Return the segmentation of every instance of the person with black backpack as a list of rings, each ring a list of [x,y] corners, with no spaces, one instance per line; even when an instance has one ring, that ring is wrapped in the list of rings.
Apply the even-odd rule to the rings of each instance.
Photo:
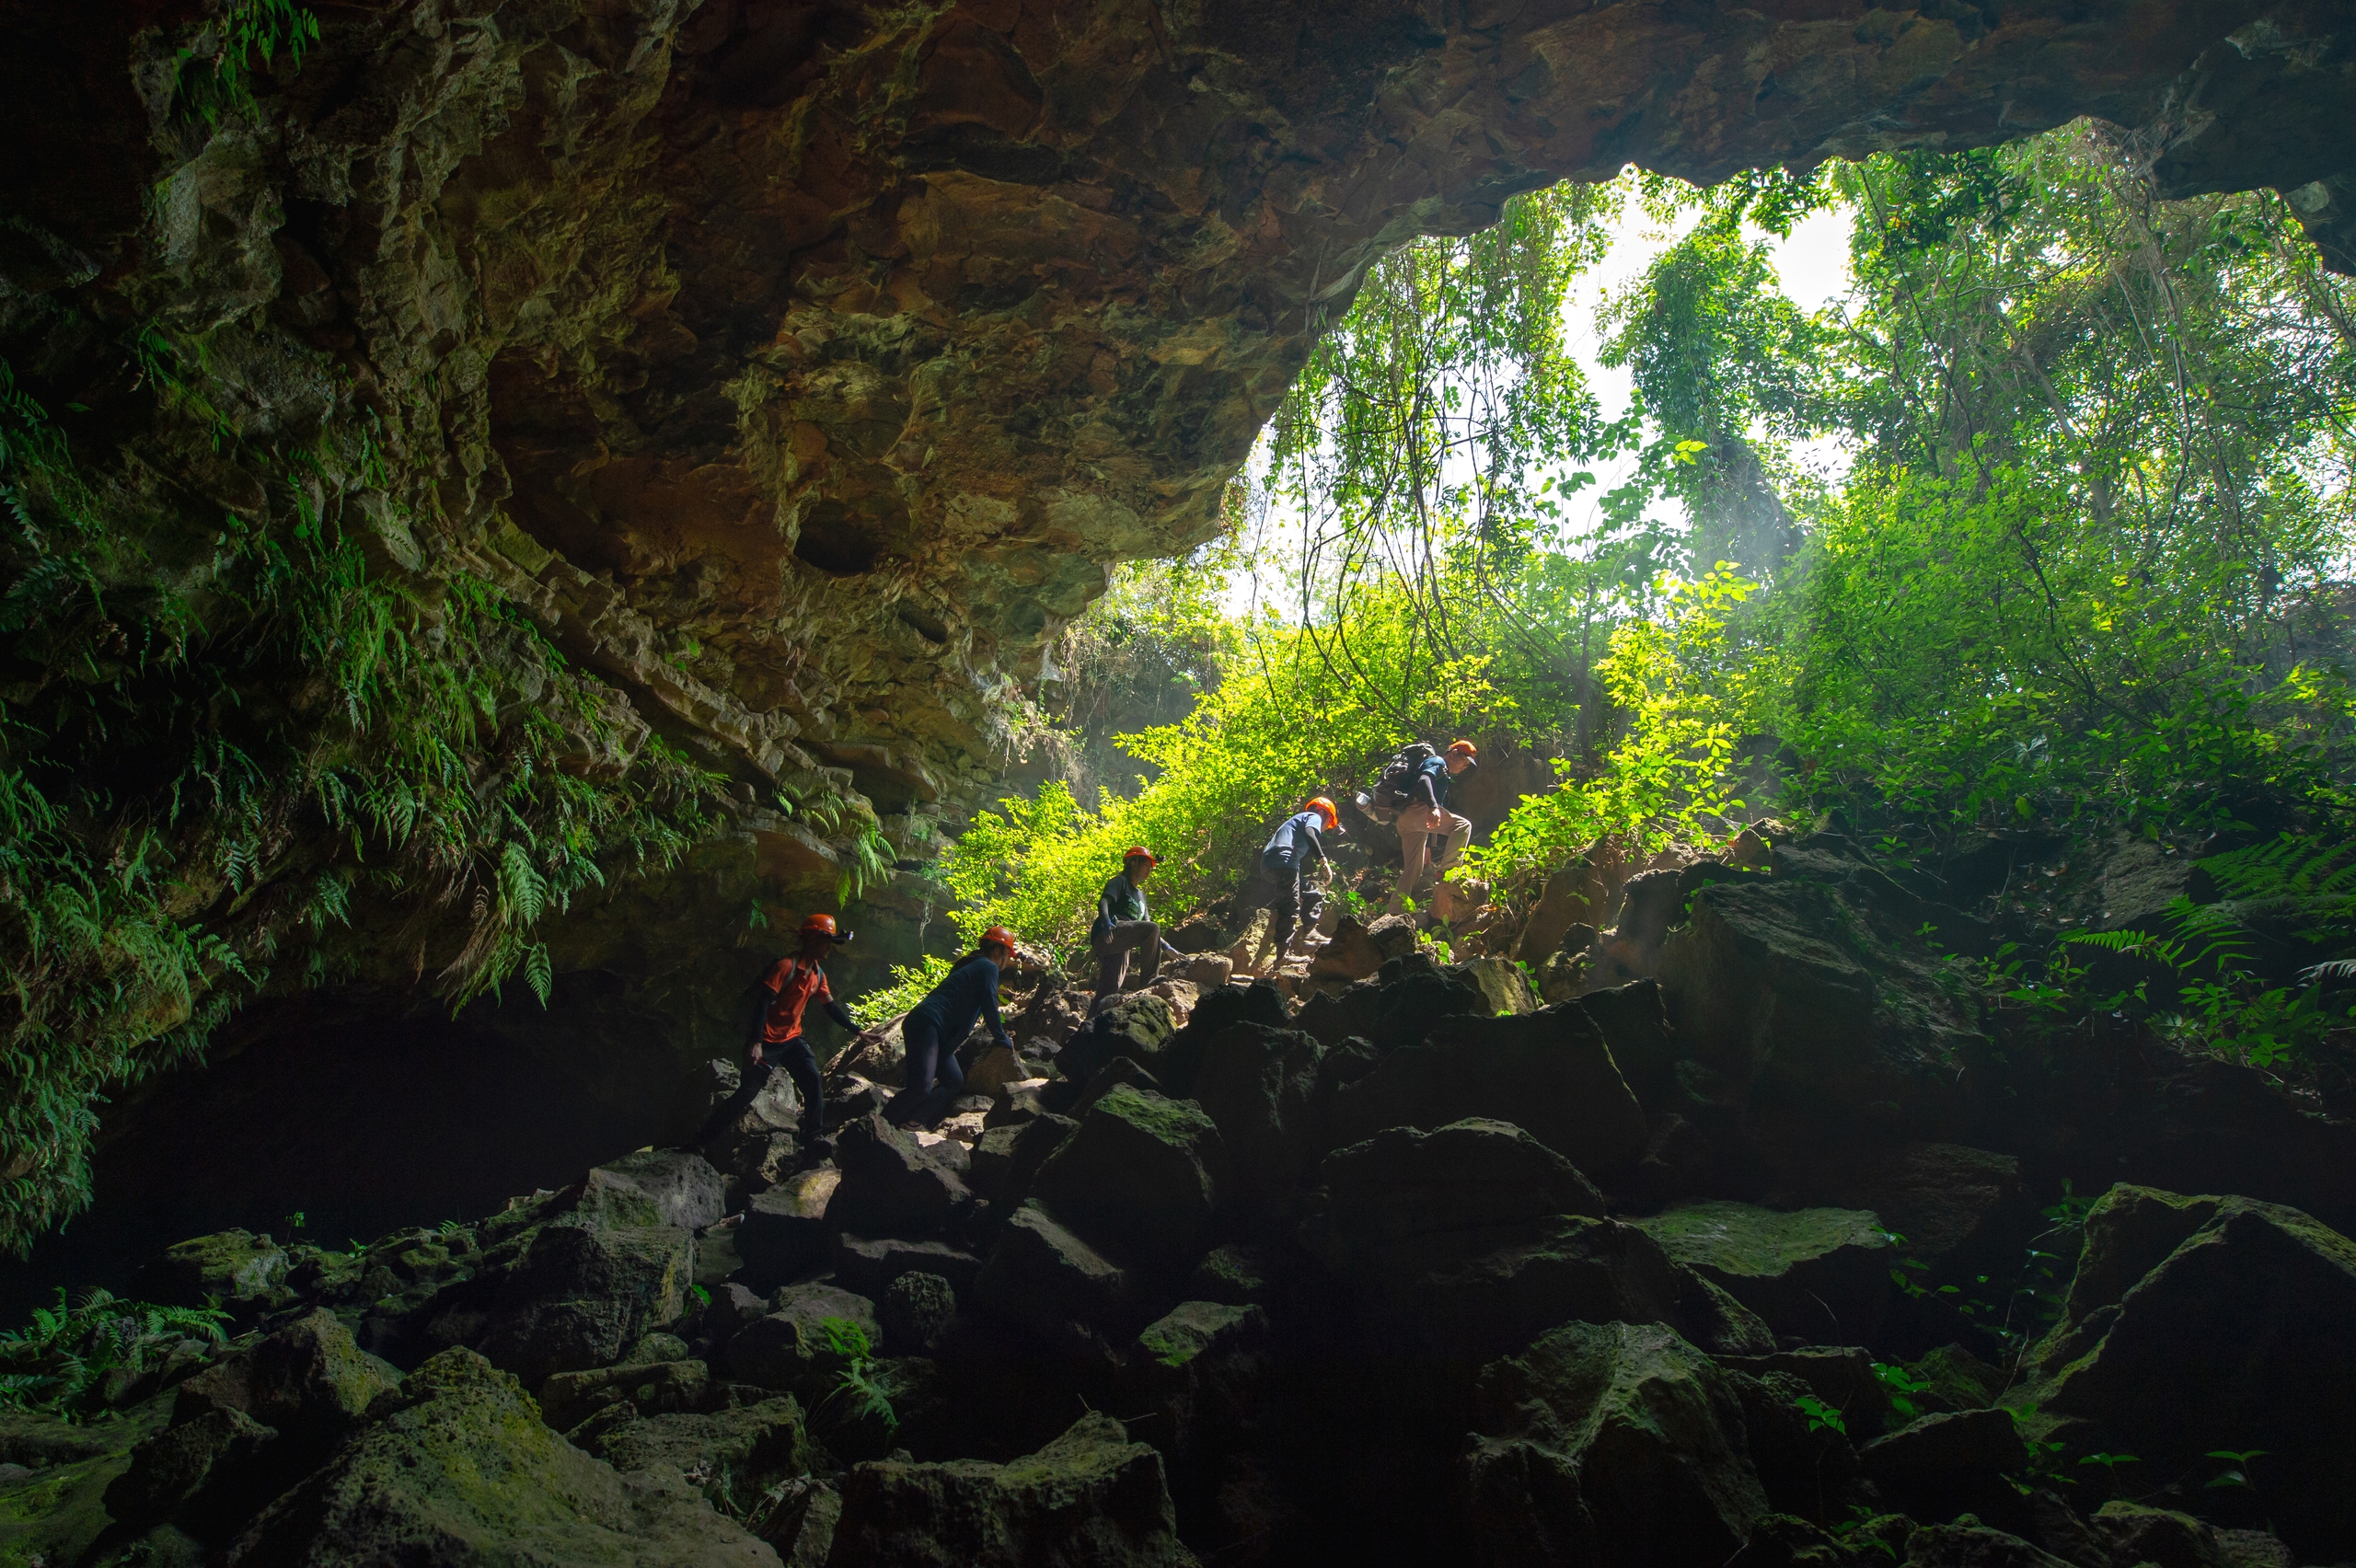
[[[1397,755],[1376,788],[1379,802],[1393,781],[1393,768],[1413,751],[1423,754],[1413,759],[1403,786],[1392,792],[1397,801],[1395,821],[1401,838],[1402,869],[1385,913],[1402,913],[1409,899],[1423,896],[1427,870],[1433,882],[1460,861],[1472,834],[1470,821],[1445,809],[1449,787],[1455,777],[1477,766],[1477,747],[1460,738],[1440,754],[1419,743]]]

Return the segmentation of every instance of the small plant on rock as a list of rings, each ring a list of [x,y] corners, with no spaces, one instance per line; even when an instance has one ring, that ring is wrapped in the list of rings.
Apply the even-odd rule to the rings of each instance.
[[[846,1422],[855,1422],[871,1418],[881,1421],[887,1429],[896,1431],[899,1421],[891,1402],[892,1386],[888,1376],[879,1377],[875,1372],[876,1358],[865,1330],[854,1320],[837,1317],[822,1320],[819,1327],[830,1352],[843,1361],[835,1388],[817,1406],[822,1411],[841,1401],[847,1409]]]
[[[70,1417],[79,1412],[88,1395],[110,1372],[122,1371],[136,1376],[158,1363],[168,1347],[189,1338],[217,1344],[226,1340],[222,1325],[229,1315],[215,1306],[193,1309],[123,1301],[98,1287],[70,1306],[61,1286],[55,1309],[35,1308],[30,1327],[0,1335],[0,1408],[41,1408]]]

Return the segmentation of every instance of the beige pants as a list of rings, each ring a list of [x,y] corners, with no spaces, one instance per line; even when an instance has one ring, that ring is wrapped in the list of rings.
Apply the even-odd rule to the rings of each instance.
[[[1435,884],[1440,874],[1460,861],[1472,834],[1470,820],[1442,809],[1438,814],[1438,826],[1433,825],[1433,819],[1415,810],[1401,811],[1396,823],[1401,837],[1403,865],[1397,884],[1385,911],[1389,913],[1403,912],[1406,898],[1425,896],[1427,870]],[[1427,859],[1429,838],[1445,835],[1445,843],[1438,856]]]

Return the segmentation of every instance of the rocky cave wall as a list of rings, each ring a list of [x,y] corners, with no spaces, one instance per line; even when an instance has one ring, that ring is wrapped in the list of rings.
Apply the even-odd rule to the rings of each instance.
[[[66,395],[99,352],[58,336],[56,308],[156,326],[203,351],[198,388],[240,432],[285,433],[364,421],[381,434],[384,503],[358,508],[376,571],[426,582],[463,572],[491,582],[646,725],[735,781],[736,822],[676,871],[583,903],[555,941],[560,1007],[534,1030],[546,1049],[593,1053],[625,1098],[708,1049],[772,940],[746,928],[748,902],[784,917],[828,900],[855,834],[880,826],[900,870],[867,895],[867,967],[945,940],[930,886],[911,870],[1018,757],[1041,648],[1104,586],[1109,562],[1181,551],[1216,533],[1230,481],[1321,329],[1342,315],[1370,260],[1415,235],[1476,229],[1513,193],[1637,164],[1696,180],[1902,145],[1969,147],[2094,114],[2139,129],[2167,191],[2278,187],[2338,268],[2350,267],[2356,174],[2340,122],[2356,60],[2346,6],[2316,0],[2134,0],[1881,8],[1829,0],[1759,4],[964,4],[870,6],[720,0],[456,0],[316,5],[323,36],[260,85],[259,115],[196,126],[172,106],[177,52],[218,47],[214,8],[182,0],[7,1],[13,167],[0,193],[0,347]],[[254,478],[135,432],[75,456],[167,529],[239,504]],[[372,946],[362,964],[377,997],[419,971]],[[815,827],[778,803],[830,792],[849,814]]]

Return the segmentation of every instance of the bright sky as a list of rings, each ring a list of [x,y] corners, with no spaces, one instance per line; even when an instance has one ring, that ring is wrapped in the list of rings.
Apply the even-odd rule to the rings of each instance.
[[[1625,413],[1633,389],[1627,370],[1604,368],[1597,360],[1602,336],[1596,317],[1607,295],[1625,290],[1701,216],[1691,210],[1668,225],[1657,223],[1631,198],[1613,230],[1611,248],[1601,264],[1575,280],[1565,298],[1565,317],[1571,351],[1584,372],[1607,420]],[[1852,281],[1849,260],[1849,214],[1842,209],[1816,212],[1796,225],[1788,237],[1769,242],[1782,290],[1806,310],[1818,311],[1847,292]],[[1578,523],[1592,524],[1600,496],[1623,483],[1636,467],[1634,455],[1596,467],[1597,485],[1582,494],[1589,511]],[[1846,455],[1833,437],[1805,444],[1796,454],[1799,461],[1834,475],[1846,468]],[[1237,573],[1224,596],[1229,613],[1249,613],[1260,587],[1250,571]],[[1291,547],[1281,536],[1283,518],[1270,517],[1263,526],[1274,536],[1265,547],[1280,552]]]

